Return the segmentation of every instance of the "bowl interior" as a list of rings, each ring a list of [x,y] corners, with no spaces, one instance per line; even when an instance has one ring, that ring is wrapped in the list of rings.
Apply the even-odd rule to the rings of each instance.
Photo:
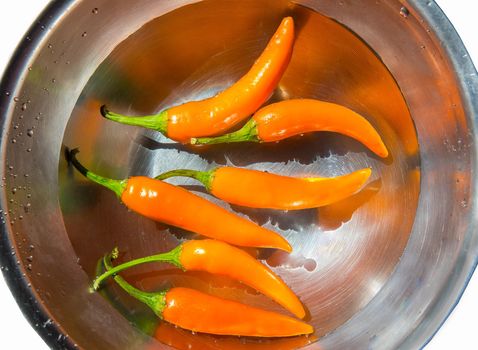
[[[393,348],[403,343],[425,319],[431,320],[432,300],[439,300],[462,252],[470,203],[471,134],[456,79],[444,53],[414,6],[406,10],[396,1],[371,1],[364,6],[347,2],[287,1],[232,1],[208,0],[167,2],[141,1],[133,9],[124,4],[88,1],[77,2],[58,24],[58,28],[42,41],[12,105],[10,132],[6,146],[11,175],[6,182],[11,233],[38,298],[59,328],[81,347],[88,348],[217,348],[339,348]],[[195,182],[182,179],[171,180],[222,206],[285,236],[295,249],[290,255],[270,250],[248,250],[277,272],[301,299],[309,311],[306,320],[316,328],[314,336],[275,340],[260,340],[192,334],[161,322],[143,305],[127,297],[111,283],[101,294],[88,294],[88,285],[95,273],[98,259],[117,245],[121,252],[120,261],[168,250],[195,235],[147,219],[127,210],[110,191],[90,183],[65,163],[63,147],[80,148],[79,159],[88,168],[107,177],[120,179],[135,175],[154,176],[177,167],[204,170],[223,165],[251,168],[292,176],[337,176],[370,166],[374,173],[364,189],[349,199],[318,209],[283,212],[230,206],[210,196]],[[273,144],[240,144],[198,147],[177,144],[155,132],[105,121],[98,110],[103,103],[119,113],[135,115],[156,113],[168,107],[212,96],[240,79],[257,58],[284,16],[294,16],[297,33],[292,61],[269,102],[293,98],[313,98],[345,105],[366,117],[380,132],[391,155],[381,160],[356,141],[333,133],[311,133]],[[134,285],[150,291],[170,286],[185,286],[279,312],[285,312],[264,296],[224,277],[180,271],[167,265],[146,265],[123,273]]]
[[[66,128],[63,145],[80,148],[79,158],[97,172],[115,178],[139,175],[155,176],[166,171],[186,167],[205,171],[219,165],[238,166],[295,176],[334,176],[371,166],[375,174],[366,188],[352,198],[323,208],[288,212],[231,207],[205,194],[207,198],[283,235],[294,247],[292,255],[273,250],[256,252],[294,289],[309,310],[309,322],[315,327],[317,336],[321,337],[347,321],[376,295],[393,270],[406,245],[414,219],[419,189],[418,153],[414,126],[403,97],[391,74],[369,46],[342,25],[306,7],[286,3],[276,4],[272,9],[258,5],[239,11],[220,1],[207,1],[177,9],[148,23],[121,43],[100,65],[83,90]],[[343,136],[315,133],[272,144],[241,144],[211,146],[205,149],[176,144],[159,134],[102,120],[99,114],[99,106],[104,103],[121,113],[136,115],[157,113],[167,107],[212,96],[240,78],[254,62],[275,30],[282,17],[290,14],[295,19],[297,34],[292,60],[272,99],[313,98],[342,104],[368,117],[384,137],[392,156],[384,161],[374,156],[361,145]],[[115,195],[69,172],[60,177],[60,195],[66,229],[83,268],[93,277],[97,259],[117,245],[127,259],[169,250],[183,240],[192,238],[193,234],[139,217],[120,204]],[[225,278],[181,271],[167,266],[148,266],[128,273],[142,288],[159,289],[167,285],[192,287],[213,294],[281,311],[267,298]],[[183,184],[196,191],[204,191],[192,181],[178,180],[174,183]]]

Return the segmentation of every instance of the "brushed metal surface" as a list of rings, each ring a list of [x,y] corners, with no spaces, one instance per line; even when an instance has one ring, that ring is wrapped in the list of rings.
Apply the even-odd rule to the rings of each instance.
[[[456,76],[453,61],[437,39],[444,33],[430,31],[437,5],[407,5],[407,10],[397,1],[219,1],[158,1],[115,2],[86,0],[72,2],[28,62],[16,91],[9,91],[8,136],[2,139],[5,156],[4,205],[5,219],[21,265],[40,303],[51,316],[53,324],[83,349],[162,348],[168,344],[178,348],[269,348],[372,349],[415,348],[424,344],[442,321],[467,277],[460,269],[475,262],[476,240],[472,174],[475,168],[473,111],[459,82],[468,77]],[[259,341],[191,334],[162,324],[155,340],[146,335],[155,319],[149,311],[110,286],[106,291],[110,299],[87,292],[99,256],[119,245],[123,260],[165,250],[194,235],[158,224],[127,211],[110,192],[90,183],[66,166],[62,147],[80,147],[79,159],[95,172],[118,179],[136,175],[155,175],[178,167],[207,170],[217,165],[232,165],[298,176],[335,176],[368,166],[374,170],[367,188],[349,200],[319,209],[289,212],[230,207],[202,192],[194,181],[174,180],[211,200],[284,235],[295,248],[291,255],[270,251],[255,252],[295,290],[310,311],[307,320],[317,328],[313,338]],[[338,135],[318,132],[271,145],[240,144],[199,148],[179,145],[156,133],[103,120],[97,111],[103,102],[116,111],[128,114],[149,114],[185,101],[206,98],[232,84],[251,67],[284,15],[295,17],[297,34],[293,58],[272,100],[307,97],[340,103],[366,116],[383,136],[392,156],[383,161],[356,142]],[[142,288],[153,289],[171,285],[191,286],[207,292],[280,311],[269,299],[227,279],[195,273],[181,273],[166,266],[146,266],[124,274]]]

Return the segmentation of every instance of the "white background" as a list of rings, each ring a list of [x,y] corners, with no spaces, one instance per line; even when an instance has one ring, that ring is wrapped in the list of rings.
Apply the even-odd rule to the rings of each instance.
[[[425,350],[448,350],[453,347],[461,350],[478,349],[478,340],[476,336],[476,328],[478,316],[478,272],[471,281],[460,302],[444,325],[428,345]],[[10,1],[0,1],[0,75],[8,61],[16,46],[30,25],[48,2],[47,0],[20,0]],[[42,340],[28,323],[21,313],[2,277],[0,277],[0,348],[30,349],[43,350],[49,349]],[[476,24],[476,2],[468,0],[436,0],[456,28],[475,63],[478,64],[478,28]]]

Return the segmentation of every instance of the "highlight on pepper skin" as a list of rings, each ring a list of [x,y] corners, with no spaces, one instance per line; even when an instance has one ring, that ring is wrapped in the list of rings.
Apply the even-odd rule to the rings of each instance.
[[[105,106],[101,106],[100,113],[107,119],[125,124],[138,126],[155,130],[161,132],[171,139],[180,142],[187,143],[193,137],[200,137],[218,135],[228,130],[248,117],[269,99],[289,64],[292,55],[294,40],[294,21],[292,17],[286,17],[282,21],[275,33],[260,56],[255,62],[249,71],[239,80],[227,89],[212,97],[201,101],[193,101],[167,109],[157,114],[146,116],[127,116],[112,112]]]

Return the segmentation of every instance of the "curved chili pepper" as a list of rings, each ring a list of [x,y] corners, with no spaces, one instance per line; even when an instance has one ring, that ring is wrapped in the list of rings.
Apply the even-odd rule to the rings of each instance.
[[[362,143],[379,156],[384,158],[388,156],[388,151],[380,136],[371,124],[363,117],[357,113],[343,106],[333,103],[309,99],[291,99],[268,105],[256,112],[250,120],[240,129],[234,132],[213,138],[191,138],[191,144],[211,144],[241,142],[247,141],[254,142],[272,142],[282,140],[292,136],[317,131],[327,131],[336,132],[353,138]]]
[[[87,178],[115,192],[119,199],[130,209],[148,218],[203,235],[211,238],[215,238],[235,245],[252,247],[275,248],[289,252],[293,249],[286,240],[278,234],[230,212],[180,187],[169,184],[162,181],[140,176],[122,180],[115,180],[106,178],[93,173],[87,169],[77,160],[75,155],[79,150],[71,150],[69,154],[70,161]]]
[[[116,266],[95,279],[93,283],[93,290],[98,289],[102,281],[110,276],[130,267],[145,263],[156,262],[166,262],[174,265],[186,271],[205,271],[214,274],[225,275],[241,282],[253,288],[269,297],[287,309],[300,318],[305,317],[305,310],[297,297],[283,281],[267,267],[242,250],[219,241],[213,240],[193,240],[181,244],[169,252],[136,259]]]
[[[149,306],[158,317],[182,328],[197,332],[221,335],[228,335],[262,337],[286,337],[312,333],[314,331],[312,326],[288,316],[256,308],[237,302],[220,298],[197,291],[193,289],[177,287],[154,293],[141,291],[128,283],[120,276],[114,276],[115,280],[128,294]],[[107,270],[112,269],[111,256],[104,257],[104,263]],[[114,250],[113,257],[118,254]]]
[[[159,131],[171,139],[181,142],[188,142],[193,137],[218,135],[229,129],[255,112],[270,96],[276,87],[289,63],[292,53],[294,38],[294,23],[292,17],[286,17],[282,21],[274,35],[263,52],[246,75],[230,87],[213,97],[200,101],[193,101],[174,107],[165,110],[156,115],[137,117],[126,116],[111,112],[104,106],[100,109],[102,114],[106,118],[120,123],[139,126]]]
[[[288,177],[261,171],[231,167],[221,167],[208,171],[198,171],[186,169],[171,170],[154,178],[160,180],[176,176],[182,176],[196,179],[202,183],[211,194],[229,203],[246,207],[275,209],[282,210],[295,210],[321,207],[342,200],[356,193],[364,184],[371,174],[371,168],[362,169],[346,175],[329,178],[300,178]]]
[[[156,340],[177,350],[218,350],[222,349],[233,350],[291,350],[300,349],[317,341],[318,337],[314,335],[307,335],[283,338],[274,338],[273,340],[259,341],[243,341],[242,339],[234,337],[223,337],[209,336],[205,334],[194,334],[188,331],[175,326],[167,322],[159,322],[155,331],[152,337]],[[156,341],[152,341],[148,345],[145,350],[160,350]]]

